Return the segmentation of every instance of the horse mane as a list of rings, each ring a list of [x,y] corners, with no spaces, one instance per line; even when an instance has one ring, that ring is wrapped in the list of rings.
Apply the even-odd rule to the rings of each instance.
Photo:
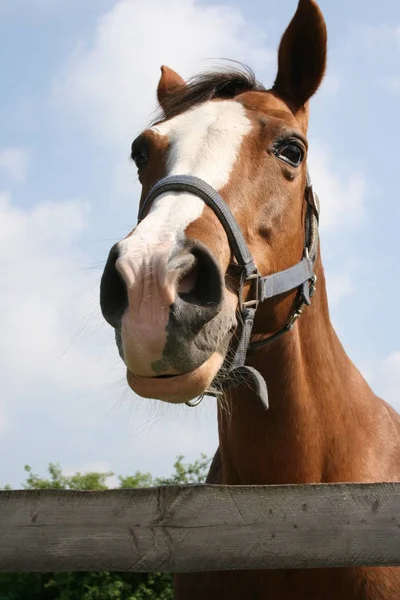
[[[227,68],[223,66],[213,71],[209,71],[201,73],[189,79],[182,88],[175,89],[164,99],[162,111],[156,115],[157,122],[167,118],[171,118],[197,105],[213,99],[231,99],[243,92],[250,91],[265,91],[265,87],[259,82],[258,82],[252,69],[242,63],[236,62]]]

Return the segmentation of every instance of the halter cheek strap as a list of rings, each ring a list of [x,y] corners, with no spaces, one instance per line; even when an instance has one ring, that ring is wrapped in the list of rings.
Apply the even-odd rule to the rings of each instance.
[[[304,306],[309,304],[315,289],[316,277],[313,270],[318,251],[318,222],[319,212],[318,201],[313,191],[309,174],[307,173],[306,201],[307,199],[306,228],[304,255],[301,261],[292,267],[274,274],[262,277],[259,272],[236,220],[228,206],[218,192],[203,180],[189,175],[170,176],[159,181],[152,189],[140,208],[138,219],[139,223],[146,216],[151,205],[158,196],[169,191],[178,192],[188,192],[202,199],[214,212],[224,228],[231,248],[237,264],[233,266],[239,270],[240,283],[239,296],[239,307],[242,318],[232,359],[225,361],[223,371],[226,375],[222,380],[218,374],[215,383],[223,387],[229,385],[234,386],[249,380],[255,385],[255,391],[265,409],[268,409],[268,394],[265,380],[257,370],[245,364],[248,348],[256,349],[272,342],[291,329],[301,314]],[[267,339],[250,343],[251,334],[258,304],[268,299],[298,288],[298,303],[296,309],[285,326]],[[253,297],[245,301],[242,299],[244,287],[248,282],[253,289]],[[222,393],[213,385],[204,394],[217,396]],[[203,397],[202,395],[198,400],[187,402],[188,406],[197,406]]]

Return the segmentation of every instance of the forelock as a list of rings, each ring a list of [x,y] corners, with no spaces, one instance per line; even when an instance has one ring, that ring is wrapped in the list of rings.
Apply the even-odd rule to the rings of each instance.
[[[157,114],[154,122],[158,122],[167,118],[171,118],[190,109],[195,106],[213,99],[232,99],[236,96],[244,92],[251,91],[266,91],[264,86],[256,80],[254,73],[249,67],[240,63],[236,63],[228,68],[222,68],[212,71],[204,72],[189,79],[184,87],[174,91],[163,100],[163,108],[161,112]]]

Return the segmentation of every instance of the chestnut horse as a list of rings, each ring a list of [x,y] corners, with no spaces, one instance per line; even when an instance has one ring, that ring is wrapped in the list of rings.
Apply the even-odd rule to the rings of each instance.
[[[187,82],[169,68],[163,67],[157,95],[163,113],[159,120],[132,143],[132,154],[143,190],[137,227],[112,248],[101,281],[101,306],[105,319],[114,327],[118,348],[127,368],[127,382],[138,395],[176,403],[191,402],[207,390],[218,395],[219,446],[207,481],[235,485],[296,484],[328,482],[375,482],[400,480],[400,419],[397,413],[373,392],[347,356],[331,324],[321,255],[318,245],[318,204],[306,170],[309,99],[317,90],[325,73],[327,36],[324,18],[314,0],[300,0],[296,13],[279,45],[277,77],[272,88],[266,91],[245,68],[204,74]],[[175,577],[175,597],[180,600],[398,600],[400,596],[400,568],[343,568],[337,569],[276,570],[182,574]],[[270,409],[266,411],[268,389]]]

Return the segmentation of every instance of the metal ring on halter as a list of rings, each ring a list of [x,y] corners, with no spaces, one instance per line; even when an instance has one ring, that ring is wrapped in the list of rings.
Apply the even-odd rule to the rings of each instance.
[[[214,387],[211,385],[204,393],[197,398],[193,400],[190,400],[184,403],[189,407],[196,407],[201,403],[205,396],[212,396],[217,398],[223,395],[223,393],[222,389],[218,389]]]
[[[190,400],[184,403],[189,407],[196,407],[202,402],[204,395],[203,393],[202,395],[197,398],[193,400]]]

